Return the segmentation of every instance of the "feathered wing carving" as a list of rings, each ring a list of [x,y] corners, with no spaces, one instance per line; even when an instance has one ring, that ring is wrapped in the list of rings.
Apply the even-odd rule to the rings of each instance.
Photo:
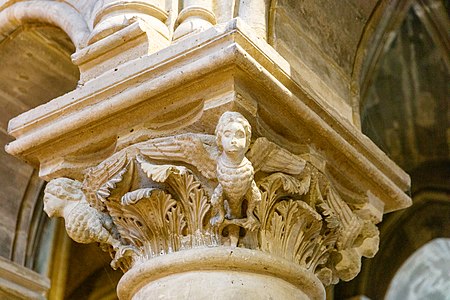
[[[246,156],[252,162],[255,173],[261,171],[269,173],[276,172],[281,172],[293,175],[298,175],[303,171],[306,165],[306,161],[273,143],[268,140],[264,136],[256,140],[251,149]]]
[[[105,201],[110,195],[111,190],[116,187],[116,183],[121,181],[123,175],[126,171],[126,167],[129,161],[125,152],[119,152],[96,167],[89,170],[82,185],[82,189],[87,198],[87,202],[94,208],[100,211],[106,211]]]
[[[219,152],[216,145],[215,136],[209,135],[188,133],[175,136],[152,139],[152,140],[139,144],[137,147],[141,154],[151,159],[167,161],[177,161],[187,163],[197,168],[205,178],[213,179],[217,176],[215,174],[217,162],[216,163]]]
[[[189,133],[168,137],[158,138],[142,143],[137,146],[141,153],[151,159],[170,161],[178,161],[190,164],[194,166],[207,178],[212,179],[216,177],[215,170],[216,172],[217,159],[220,154],[216,144],[216,137],[212,135],[196,134]],[[296,175],[301,173],[305,167],[306,161],[284,149],[263,137],[257,139],[250,150],[246,155],[252,163],[255,173],[261,171],[269,173],[276,172],[283,172],[289,174]]]

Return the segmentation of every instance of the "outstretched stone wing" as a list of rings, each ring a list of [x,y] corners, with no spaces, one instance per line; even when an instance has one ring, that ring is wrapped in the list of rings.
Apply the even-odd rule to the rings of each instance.
[[[89,170],[82,185],[82,189],[87,198],[87,202],[93,207],[100,211],[105,211],[106,209],[105,201],[111,195],[111,191],[115,188],[117,183],[121,181],[124,174],[127,170],[127,167],[129,160],[125,152],[122,151],[117,153],[110,158],[99,165]]]
[[[196,134],[189,133],[173,136],[153,139],[143,143],[139,144],[138,149],[141,154],[151,159],[163,161],[177,161],[187,163],[196,167],[201,174],[207,178],[212,179],[216,178],[216,161],[219,153],[216,144],[214,135]]]
[[[269,173],[276,172],[281,172],[293,175],[297,175],[301,173],[305,167],[306,161],[273,143],[263,137],[256,140],[251,149],[246,156],[252,162],[255,173],[261,171]]]

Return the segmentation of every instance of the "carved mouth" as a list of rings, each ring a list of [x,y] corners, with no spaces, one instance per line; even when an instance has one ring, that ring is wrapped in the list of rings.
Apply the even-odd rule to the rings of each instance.
[[[240,150],[242,149],[236,148],[231,148],[233,149],[228,149],[226,152],[230,154],[237,154],[243,151]]]
[[[228,149],[229,152],[234,152],[239,151],[244,147],[242,147],[235,145],[231,145]]]

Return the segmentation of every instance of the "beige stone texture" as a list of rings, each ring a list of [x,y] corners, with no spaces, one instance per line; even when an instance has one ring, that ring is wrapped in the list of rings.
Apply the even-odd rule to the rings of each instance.
[[[162,256],[140,265],[126,274],[121,281],[118,287],[118,294],[121,299],[147,299],[155,297],[160,297],[164,299],[175,299],[179,297],[186,299],[231,299],[271,299],[281,297],[285,299],[323,299],[325,291],[319,280],[303,269],[292,265],[283,260],[275,259],[258,251],[236,248],[207,248],[183,251],[170,255]]]
[[[19,155],[31,163],[41,162],[41,176],[49,178],[62,173],[58,170],[74,171],[70,175],[78,179],[81,169],[99,161],[92,154],[111,150],[115,147],[120,149],[136,136],[138,140],[153,136],[162,130],[168,132],[181,129],[200,117],[199,123],[209,123],[202,120],[200,109],[213,112],[219,104],[228,103],[225,107],[242,106],[252,118],[250,122],[258,125],[261,132],[291,150],[310,142],[331,158],[330,172],[337,173],[348,170],[361,179],[365,188],[371,188],[372,193],[386,203],[385,212],[407,205],[409,201],[402,191],[410,184],[408,177],[352,125],[341,119],[335,110],[326,105],[326,101],[306,87],[301,88],[292,81],[286,61],[268,46],[252,36],[251,31],[238,19],[220,27],[216,27],[201,33],[193,40],[187,39],[171,46],[163,52],[141,58],[118,67],[88,82],[76,90],[24,114],[9,123],[9,132],[18,139],[6,147],[10,153]],[[176,82],[180,83],[189,82],[190,95],[172,88]],[[193,117],[171,124],[172,120],[183,117],[182,108]],[[269,116],[283,114],[283,125]],[[172,90],[170,99],[160,92]],[[212,132],[212,126],[203,128],[204,132]],[[214,70],[219,71],[213,76],[208,75]],[[189,55],[185,54],[186,49],[192,49]],[[90,158],[80,160],[79,155]],[[301,121],[295,115],[303,115]],[[50,144],[52,151],[46,151]],[[261,56],[263,48],[266,56]],[[91,156],[95,160],[89,163]]]
[[[0,66],[0,105],[9,108],[1,118],[2,142],[9,155],[0,175],[15,183],[0,191],[5,209],[0,214],[1,256],[43,273],[37,277],[29,270],[16,278],[22,267],[4,264],[0,290],[23,297],[48,297],[53,300],[65,296],[64,282],[73,276],[67,268],[75,262],[67,239],[62,238],[64,229],[69,237],[78,243],[97,243],[111,258],[111,266],[124,272],[116,290],[119,299],[325,299],[332,296],[333,285],[354,279],[363,270],[362,258],[373,258],[381,246],[378,225],[386,214],[411,206],[409,175],[390,158],[402,161],[404,152],[398,126],[393,124],[380,139],[389,147],[389,156],[361,131],[368,124],[358,118],[365,110],[379,109],[382,94],[369,88],[377,60],[391,30],[409,6],[399,1],[294,1],[132,0],[78,1],[0,0]],[[413,135],[436,126],[438,96],[415,85],[418,102],[405,108],[418,110],[416,126],[409,124],[405,140],[413,141]],[[71,297],[83,297],[76,287],[95,280],[97,263],[67,286]],[[62,217],[65,228],[56,226],[38,211],[42,208],[49,217]],[[430,38],[444,49],[449,45],[435,35]],[[418,15],[424,15],[423,3],[413,6]],[[438,13],[434,24],[431,29],[445,23]],[[427,160],[412,150],[418,163]],[[37,286],[29,285],[29,278],[36,278]],[[381,63],[381,74],[391,71]],[[46,275],[55,284],[50,291]],[[39,177],[48,182],[45,191]],[[60,266],[64,270],[58,275],[54,270]],[[445,157],[441,152],[429,157]],[[17,162],[17,157],[33,167]]]
[[[49,279],[24,267],[11,262],[0,256],[0,297],[3,299],[45,299],[45,295],[50,285]]]

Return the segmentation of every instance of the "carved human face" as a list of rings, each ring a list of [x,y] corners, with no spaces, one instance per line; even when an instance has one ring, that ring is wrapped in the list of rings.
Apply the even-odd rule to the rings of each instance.
[[[56,197],[50,193],[45,193],[44,198],[44,207],[43,209],[49,217],[57,217],[61,216],[61,211],[63,210],[64,206],[64,201],[61,200]]]
[[[229,156],[238,159],[242,159],[244,156],[247,149],[246,146],[246,135],[245,130],[242,124],[238,122],[230,122],[223,127],[222,141],[222,146],[225,153]]]

